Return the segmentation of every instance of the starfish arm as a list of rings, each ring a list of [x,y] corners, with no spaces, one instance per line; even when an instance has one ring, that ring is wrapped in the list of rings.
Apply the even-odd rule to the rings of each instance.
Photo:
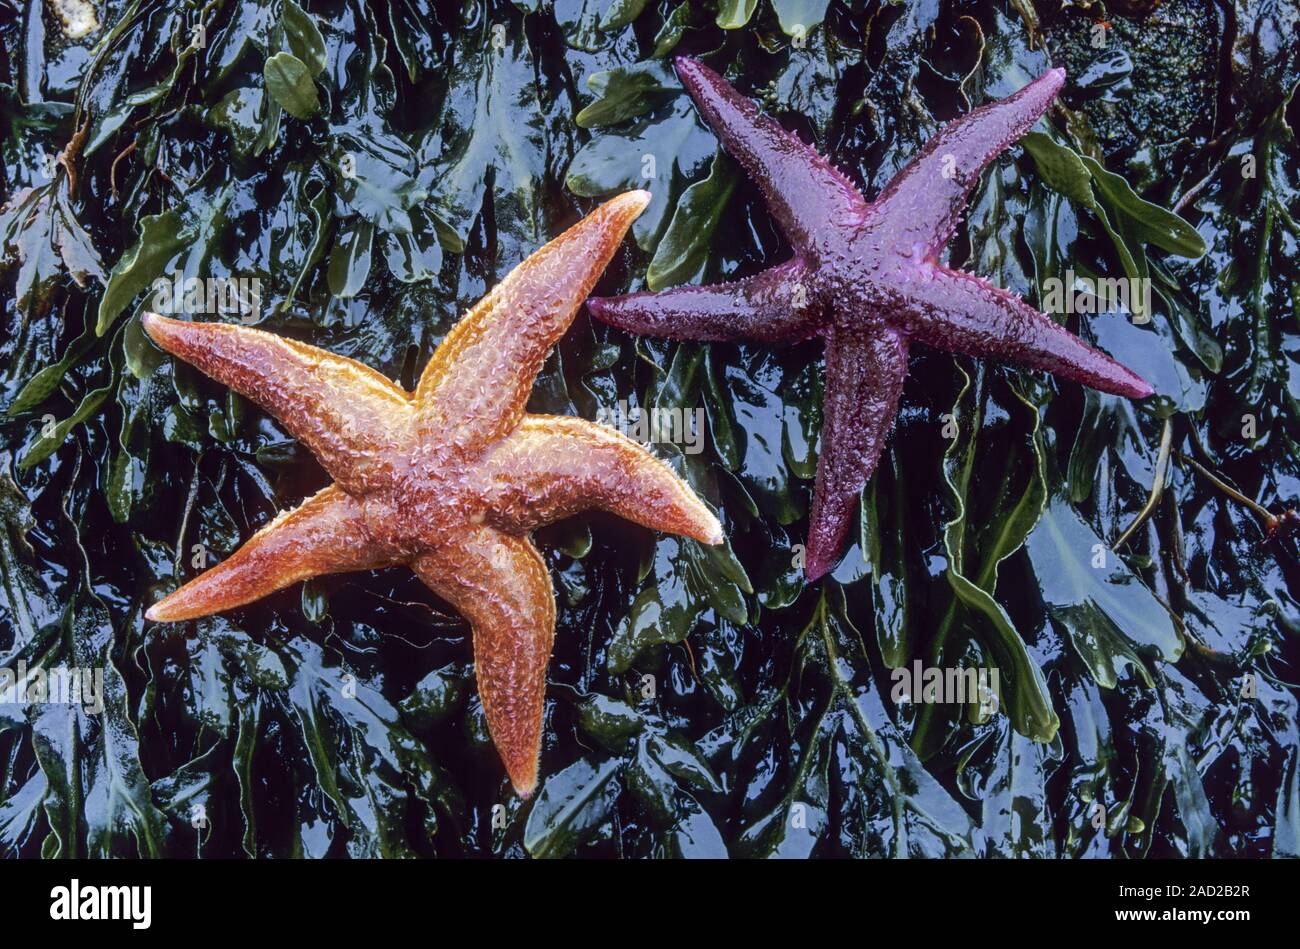
[[[411,567],[427,586],[457,609],[471,623],[477,682],[490,733],[517,793],[527,799],[536,787],[543,723],[546,675],[555,633],[555,606],[550,577],[540,554],[529,539],[511,536],[484,524],[414,561]]]
[[[813,335],[821,325],[821,313],[803,279],[807,269],[798,261],[790,261],[748,278],[726,284],[680,287],[656,293],[644,292],[615,297],[589,299],[587,308],[597,319],[632,333],[682,340],[724,341],[749,339],[775,343],[800,341]]]
[[[647,191],[631,191],[608,201],[521,263],[453,327],[426,367],[416,391],[421,431],[462,440],[462,444],[482,445],[512,430],[522,416],[535,379],[552,347],[563,335],[619,245],[626,231],[651,199]]]
[[[888,229],[888,241],[896,248],[908,251],[918,247],[923,257],[936,256],[954,232],[968,198],[982,171],[994,158],[1027,132],[1049,107],[1065,81],[1065,70],[1057,68],[1049,71],[1005,99],[986,104],[947,124],[927,141],[915,158],[895,177],[871,205],[870,219]]]
[[[835,323],[826,336],[826,376],[820,448],[805,565],[810,582],[830,571],[839,558],[856,500],[873,473],[896,416],[907,365],[908,344],[905,335],[891,328]]]
[[[495,447],[484,464],[487,481],[488,521],[504,530],[520,534],[596,506],[647,528],[694,538],[709,545],[723,542],[719,521],[691,489],[670,467],[631,439],[602,426],[574,417],[528,415],[514,432]]]
[[[829,225],[857,227],[867,215],[867,204],[852,183],[822,155],[768,117],[760,114],[754,102],[742,96],[718,74],[693,58],[679,56],[675,61],[679,76],[707,121],[728,151],[759,185],[768,206],[789,239],[801,251],[814,247],[817,234]]]
[[[188,322],[145,313],[142,326],[157,345],[257,403],[276,418],[317,457],[324,468],[341,486],[355,493],[364,492],[383,467],[373,463],[374,459],[394,450],[402,437],[412,408],[407,393],[376,371],[355,361],[306,344],[247,327],[229,324]]]
[[[257,600],[294,583],[317,575],[379,568],[395,562],[369,541],[360,504],[334,484],[329,486],[294,510],[281,513],[223,562],[199,575],[146,611],[147,620],[163,622],[186,620],[222,612]]]
[[[929,276],[905,285],[911,301],[901,321],[914,339],[941,349],[983,357],[991,357],[1052,373],[1105,392],[1140,399],[1155,392],[1147,382],[1115,360],[1087,344],[1013,294],[977,276],[936,266],[928,270]]]

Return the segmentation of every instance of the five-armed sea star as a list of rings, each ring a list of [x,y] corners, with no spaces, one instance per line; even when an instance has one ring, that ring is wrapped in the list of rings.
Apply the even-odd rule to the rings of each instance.
[[[1065,71],[1054,68],[1009,97],[977,109],[943,127],[870,204],[844,175],[699,61],[677,58],[678,74],[723,144],[757,182],[768,205],[795,250],[793,259],[740,282],[589,300],[589,310],[602,321],[633,332],[686,340],[754,340],[784,344],[819,335],[824,339],[826,368],[824,418],[805,566],[811,581],[827,573],[838,560],[855,500],[873,472],[896,415],[912,339],[953,352],[1003,359],[1054,373],[1107,392],[1138,398],[1154,393],[1145,381],[1010,293],[974,275],[946,268],[938,260],[984,167],[1020,137],[1045,112],[1064,82]]]
[[[636,190],[609,201],[520,264],[449,331],[411,394],[363,364],[295,341],[236,325],[191,323],[146,313],[143,327],[158,345],[262,406],[312,451],[335,482],[291,512],[282,513],[219,565],[196,577],[147,611],[149,620],[178,621],[232,609],[311,576],[404,564],[467,618],[472,627],[477,681],[490,732],[517,793],[527,798],[536,787],[543,722],[545,679],[555,631],[554,595],[544,562],[528,535],[533,529],[592,507],[603,508],[644,526],[716,544],[723,540],[719,521],[674,472],[631,439],[579,418],[525,414],[525,404],[546,356],[565,331],[650,195]]]

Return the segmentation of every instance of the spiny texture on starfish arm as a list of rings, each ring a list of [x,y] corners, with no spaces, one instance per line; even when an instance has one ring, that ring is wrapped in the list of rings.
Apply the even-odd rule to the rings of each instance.
[[[180,621],[232,609],[311,576],[404,564],[467,618],[473,631],[476,674],[489,729],[516,791],[526,798],[536,787],[544,708],[545,674],[555,633],[555,600],[547,569],[528,532],[593,506],[643,525],[715,545],[723,540],[720,524],[708,508],[672,470],[631,439],[583,419],[524,414],[535,377],[650,196],[635,190],[609,201],[519,265],[451,329],[411,394],[360,363],[314,347],[238,325],[190,323],[146,313],[143,327],[159,346],[264,407],[312,451],[335,482],[293,511],[281,514],[224,561],[149,608],[150,621]]]
[[[984,167],[1025,133],[1048,108],[1066,79],[1063,69],[1051,70],[1006,99],[987,104],[944,126],[872,202],[867,202],[844,175],[700,62],[685,57],[675,60],[679,76],[722,143],[756,181],[771,212],[794,247],[794,259],[739,282],[588,300],[589,309],[597,318],[628,331],[685,340],[796,342],[818,334],[824,341],[826,368],[824,415],[805,570],[812,581],[827,573],[839,558],[857,496],[872,474],[896,417],[912,340],[953,352],[1000,359],[1049,372],[1110,393],[1139,398],[1154,393],[1145,381],[1010,293],[977,276],[945,267],[938,260]]]

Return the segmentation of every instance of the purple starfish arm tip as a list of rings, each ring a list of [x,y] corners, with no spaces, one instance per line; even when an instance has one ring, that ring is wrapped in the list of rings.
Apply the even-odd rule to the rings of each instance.
[[[1054,97],[1064,85],[1067,78],[1067,71],[1062,67],[1053,67],[1032,82],[1042,82],[1052,87],[1052,96]]]
[[[701,113],[727,150],[758,184],[767,205],[798,252],[812,248],[830,224],[848,228],[860,226],[867,215],[867,205],[851,181],[819,153],[760,111],[750,99],[739,94],[723,77],[698,60],[683,55],[675,60],[679,77]]]
[[[971,194],[985,168],[1038,121],[1046,113],[1065,82],[1065,70],[1058,68],[1049,70],[1005,99],[991,101],[948,123],[928,139],[914,158],[895,176],[870,205],[870,224],[882,244],[905,249],[916,248],[921,256],[936,259],[956,229]]]
[[[678,75],[692,96],[696,96],[703,87],[709,80],[710,76],[717,76],[717,74],[698,59],[690,56],[681,55],[674,57],[673,62]]]
[[[617,297],[588,299],[588,312],[601,321],[632,333],[682,340],[719,341],[749,339],[770,342],[794,342],[811,337],[819,328],[820,310],[807,298],[805,267],[797,260],[771,268],[750,278],[719,285],[680,287],[660,292],[640,292]]]
[[[946,351],[1000,360],[1048,372],[1112,394],[1141,398],[1154,394],[1151,386],[1134,372],[1069,332],[1065,328],[1012,293],[976,275],[927,263],[903,272],[907,278],[898,287],[910,304],[899,319],[905,331],[915,340]]]

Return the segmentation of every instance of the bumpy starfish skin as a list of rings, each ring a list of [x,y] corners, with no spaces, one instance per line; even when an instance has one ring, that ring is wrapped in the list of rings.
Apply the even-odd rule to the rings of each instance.
[[[722,285],[688,287],[588,301],[589,310],[601,320],[632,332],[686,340],[755,340],[772,343],[796,342],[820,334],[826,351],[824,419],[805,567],[808,578],[815,580],[833,568],[842,548],[856,498],[874,470],[896,416],[912,339],[953,352],[1000,359],[1047,371],[1110,393],[1140,398],[1154,392],[1140,377],[1085,343],[1011,293],[970,274],[945,268],[937,258],[954,230],[982,169],[1028,130],[1047,109],[1064,82],[1064,70],[1053,69],[1008,98],[981,107],[943,127],[871,203],[822,156],[768,118],[712,70],[692,58],[676,59],[679,76],[721,141],[758,184],[770,210],[793,246],[795,258],[747,279]]]
[[[523,262],[458,322],[434,354],[412,395],[361,363],[300,343],[237,325],[190,323],[146,313],[143,326],[156,344],[257,403],[277,418],[316,455],[335,483],[263,528],[224,562],[193,579],[146,612],[151,621],[179,621],[228,610],[315,575],[404,564],[466,617],[472,626],[477,680],[491,734],[516,791],[526,798],[536,787],[544,708],[545,674],[554,637],[555,603],[548,571],[527,533],[538,527],[591,507],[607,509],[639,524],[716,545],[723,539],[718,520],[671,469],[627,437],[579,418],[525,415],[525,403],[547,355],[569,324],[650,195],[639,190],[612,199]]]

